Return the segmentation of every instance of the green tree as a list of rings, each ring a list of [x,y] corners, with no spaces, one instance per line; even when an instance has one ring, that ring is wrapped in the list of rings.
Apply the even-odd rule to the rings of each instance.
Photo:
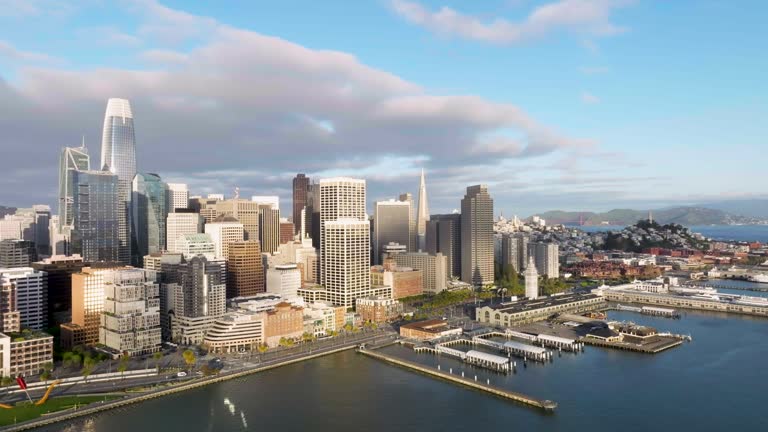
[[[129,363],[130,359],[130,355],[126,353],[122,354],[120,358],[117,369],[119,372],[124,373],[128,368]]]
[[[93,370],[98,362],[95,358],[92,357],[88,354],[87,353],[83,362],[83,367],[81,372],[83,376],[87,379],[87,378],[93,371]]]
[[[153,358],[155,362],[155,366],[159,374],[160,368],[160,361],[164,356],[161,350],[153,354]]]
[[[188,349],[182,353],[182,355],[184,360],[189,369],[193,368],[196,363],[197,359],[195,354],[192,350]]]
[[[53,367],[53,363],[48,362],[50,363],[45,363],[43,366],[43,371],[40,375],[39,377],[41,381],[45,381],[50,380]]]

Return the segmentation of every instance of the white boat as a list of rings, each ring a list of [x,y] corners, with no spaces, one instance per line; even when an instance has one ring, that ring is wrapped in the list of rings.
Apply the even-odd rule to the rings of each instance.
[[[748,280],[752,282],[763,283],[768,283],[768,274],[763,273],[760,273],[756,274],[752,274],[748,276],[747,277]]]

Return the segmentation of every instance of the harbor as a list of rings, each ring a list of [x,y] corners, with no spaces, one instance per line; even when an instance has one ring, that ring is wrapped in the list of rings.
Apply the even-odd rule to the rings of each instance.
[[[417,363],[379,352],[360,347],[357,352],[370,357],[411,370],[442,379],[503,398],[547,411],[553,411],[558,407],[556,403],[550,400],[544,400],[536,399],[526,395],[508,390],[503,388],[491,385],[489,378],[485,383],[477,380],[477,375],[472,379],[465,377],[465,373],[461,371],[461,375],[452,373],[452,370],[446,372],[440,369],[433,369]]]

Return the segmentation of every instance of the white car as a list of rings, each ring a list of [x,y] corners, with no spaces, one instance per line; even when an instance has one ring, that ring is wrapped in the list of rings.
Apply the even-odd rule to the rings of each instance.
[[[178,372],[176,376],[179,377],[186,377],[187,375],[187,373],[182,371],[183,372]]]

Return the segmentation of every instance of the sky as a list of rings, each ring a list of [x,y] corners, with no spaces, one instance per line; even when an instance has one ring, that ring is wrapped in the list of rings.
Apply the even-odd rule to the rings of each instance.
[[[0,0],[0,204],[20,207],[40,203],[56,206],[58,158],[62,146],[77,146],[84,139],[96,168],[99,160],[102,122],[108,97],[129,98],[135,119],[139,171],[158,173],[165,181],[189,183],[192,194],[222,193],[230,197],[237,186],[241,195],[280,195],[282,210],[289,212],[292,177],[300,171],[316,178],[344,175],[367,179],[369,203],[418,190],[419,172],[425,170],[432,214],[458,208],[467,185],[487,183],[498,214],[524,216],[548,210],[606,210],[614,208],[649,208],[736,198],[763,197],[768,143],[767,29],[764,25],[768,4],[762,1],[659,0],[382,0],[162,2],[154,0]]]

